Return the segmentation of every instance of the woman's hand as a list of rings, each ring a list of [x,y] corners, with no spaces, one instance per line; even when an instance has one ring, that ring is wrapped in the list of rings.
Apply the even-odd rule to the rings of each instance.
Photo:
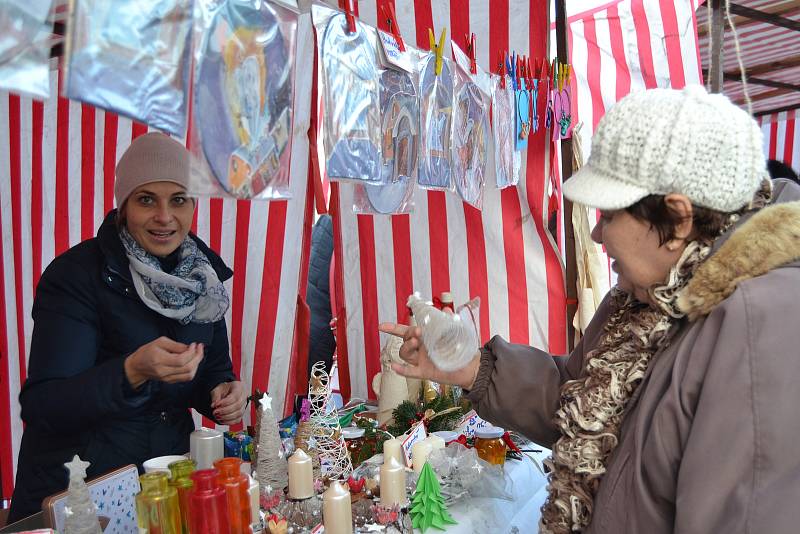
[[[213,411],[214,418],[221,424],[226,425],[231,425],[240,422],[246,405],[246,396],[244,387],[240,381],[237,381],[218,384],[211,392],[211,407]]]
[[[148,380],[156,380],[167,383],[187,382],[193,380],[198,367],[204,356],[204,347],[202,343],[183,344],[162,336],[154,341],[142,346],[125,359],[124,366],[126,377],[135,390]]]
[[[480,352],[478,351],[468,365],[461,369],[449,372],[438,369],[430,359],[421,338],[421,328],[413,327],[391,323],[384,323],[379,326],[380,331],[403,338],[404,342],[400,350],[400,358],[409,365],[393,363],[392,370],[405,377],[431,380],[441,384],[455,385],[470,390],[477,376],[480,365]]]

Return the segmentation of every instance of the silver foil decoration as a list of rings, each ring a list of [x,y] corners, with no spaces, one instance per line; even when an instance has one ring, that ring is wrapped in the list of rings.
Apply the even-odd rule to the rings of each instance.
[[[156,1],[126,0],[75,0],[68,33],[66,84],[65,96],[112,111],[178,136],[185,135],[188,81],[190,62],[190,34],[192,19],[192,0],[160,0]]]
[[[35,98],[48,99],[50,91],[50,75],[49,66],[51,26],[46,22],[51,6],[51,0],[2,0],[0,4],[0,89],[28,95]]]
[[[197,0],[197,15],[195,23],[195,59],[192,122],[192,152],[205,172],[195,175],[191,187],[192,191],[199,194],[250,199],[277,199],[289,197],[289,175],[293,126],[294,60],[298,15],[282,6],[261,0]]]

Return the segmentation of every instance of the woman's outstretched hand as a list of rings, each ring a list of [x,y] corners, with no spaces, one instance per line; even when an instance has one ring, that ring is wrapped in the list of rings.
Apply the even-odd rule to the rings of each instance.
[[[455,371],[443,371],[437,368],[430,359],[427,351],[422,341],[420,328],[391,323],[382,323],[379,327],[380,331],[403,338],[404,342],[400,350],[400,357],[407,365],[392,363],[392,369],[400,375],[411,378],[431,380],[441,384],[455,385],[467,389],[471,389],[477,375],[480,364],[480,351],[476,352],[475,356],[466,367]]]

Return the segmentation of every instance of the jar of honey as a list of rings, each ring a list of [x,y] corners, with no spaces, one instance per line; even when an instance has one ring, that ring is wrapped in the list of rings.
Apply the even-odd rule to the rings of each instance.
[[[366,443],[364,437],[365,433],[365,429],[357,427],[346,427],[342,429],[342,435],[346,443],[347,449],[350,456],[353,468],[355,468],[367,458],[363,458],[363,449]]]
[[[507,447],[502,438],[504,433],[504,429],[497,427],[485,427],[475,431],[475,438],[474,445],[479,457],[491,464],[503,466],[505,460]]]

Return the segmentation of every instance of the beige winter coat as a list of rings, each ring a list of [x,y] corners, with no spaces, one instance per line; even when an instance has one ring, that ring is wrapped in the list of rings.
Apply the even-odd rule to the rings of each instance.
[[[800,532],[800,261],[800,201],[767,207],[718,240],[713,255],[700,267],[681,298],[685,310],[690,314],[669,346],[656,356],[628,406],[620,437],[596,497],[592,522],[587,532],[657,534],[670,532],[707,534],[752,533],[759,534]],[[581,375],[585,356],[598,341],[608,314],[607,299],[601,306],[582,341],[569,357],[555,357],[530,347],[510,344],[495,336],[483,350],[480,370],[469,397],[482,417],[506,428],[517,430],[548,447],[560,436],[551,421],[559,402],[560,385]],[[782,185],[776,189],[780,201],[799,197],[797,188]]]

